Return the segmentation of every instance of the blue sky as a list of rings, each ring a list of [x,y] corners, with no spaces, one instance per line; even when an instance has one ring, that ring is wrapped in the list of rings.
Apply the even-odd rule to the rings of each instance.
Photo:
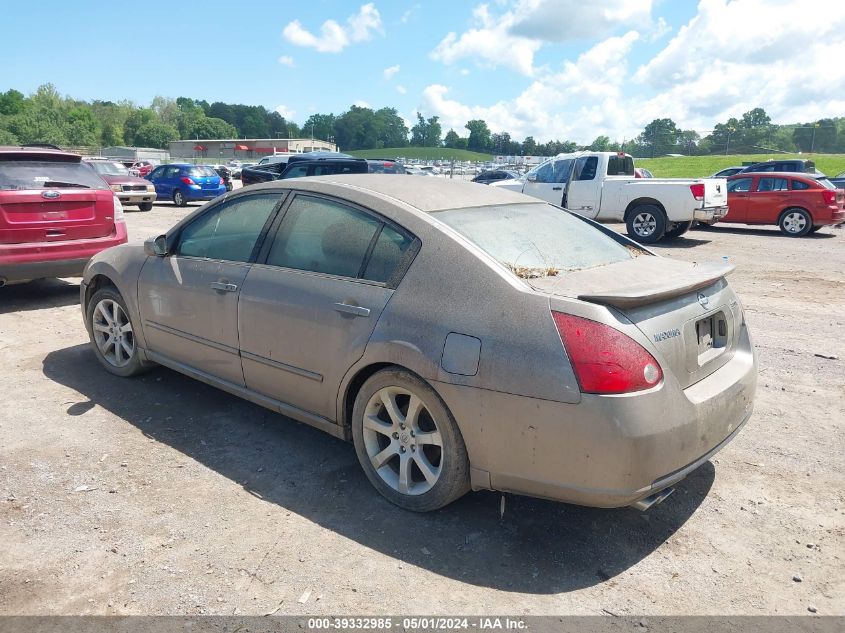
[[[277,110],[301,124],[312,112],[341,112],[353,104],[396,107],[409,122],[419,113],[441,116],[445,131],[453,126],[460,134],[468,118],[485,118],[493,131],[508,131],[519,140],[530,134],[542,141],[555,138],[587,142],[603,133],[617,140],[635,135],[651,119],[670,115],[682,127],[706,132],[717,122],[762,105],[777,123],[845,115],[845,71],[837,60],[845,57],[845,24],[836,3],[820,2],[810,11],[801,0],[628,0],[608,9],[575,0],[492,0],[488,2],[407,1],[220,2],[209,0],[199,3],[149,0],[116,10],[116,2],[43,0],[38,3],[6,3],[0,29],[0,48],[6,61],[0,79],[0,90],[15,88],[27,94],[43,83],[53,82],[61,93],[82,99],[129,100],[145,105],[156,95],[262,105]]]

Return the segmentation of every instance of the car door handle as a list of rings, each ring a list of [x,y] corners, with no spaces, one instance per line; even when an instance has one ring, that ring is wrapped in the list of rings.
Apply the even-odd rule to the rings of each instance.
[[[354,316],[367,317],[370,315],[370,309],[359,306],[342,303],[334,303],[334,309],[339,312],[354,315]]]
[[[552,190],[554,191],[558,191],[562,190],[562,187],[553,187]]]
[[[219,291],[234,292],[237,290],[237,285],[235,284],[218,281],[216,282],[212,282],[210,285],[211,288]]]

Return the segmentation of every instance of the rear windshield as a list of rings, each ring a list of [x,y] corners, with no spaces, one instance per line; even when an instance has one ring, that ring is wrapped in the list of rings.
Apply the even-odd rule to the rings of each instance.
[[[823,187],[830,190],[834,190],[838,188],[828,179],[826,178],[819,178],[815,180]]]
[[[0,161],[0,190],[27,190],[51,188],[78,188],[107,189],[108,185],[91,169],[80,162],[20,161]]]
[[[189,175],[196,177],[214,177],[218,175],[213,169],[207,166],[196,166],[189,169]]]
[[[633,159],[629,156],[622,156],[614,155],[609,157],[608,161],[607,172],[608,176],[622,175],[627,176],[634,176],[635,174]]]
[[[88,164],[99,174],[104,175],[125,176],[129,176],[129,171],[124,165],[115,162],[101,161],[93,161]]]
[[[519,277],[528,278],[551,276],[572,271],[587,269],[630,259],[636,256],[633,252],[589,224],[565,211],[548,204],[517,205],[460,209],[437,212],[432,215],[460,233],[507,267]]]

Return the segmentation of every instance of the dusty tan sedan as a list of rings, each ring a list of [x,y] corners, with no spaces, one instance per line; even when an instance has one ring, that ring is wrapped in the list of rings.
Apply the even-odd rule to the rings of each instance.
[[[593,506],[648,506],[665,499],[674,485],[732,439],[751,414],[756,382],[756,360],[740,302],[725,280],[730,267],[688,264],[656,256],[622,236],[558,208],[517,193],[455,181],[360,175],[279,181],[242,190],[205,205],[164,234],[141,246],[121,246],[97,255],[87,267],[81,289],[82,309],[96,356],[111,373],[128,377],[158,363],[353,442],[361,464],[372,484],[392,502],[412,510],[435,510],[473,489],[497,489]]]

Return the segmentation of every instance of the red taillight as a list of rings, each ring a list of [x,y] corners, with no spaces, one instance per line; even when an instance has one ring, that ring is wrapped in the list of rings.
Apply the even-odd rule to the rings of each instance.
[[[690,185],[690,189],[693,197],[698,201],[702,201],[704,198],[705,187],[704,183],[698,183]]]
[[[196,185],[196,184],[191,178],[185,177],[181,177],[181,182],[188,185]]]
[[[828,205],[836,203],[836,191],[830,190],[823,190],[822,192],[824,203]]]
[[[612,327],[587,319],[553,311],[552,316],[583,393],[610,394],[628,393],[652,388],[662,380],[663,374],[659,364],[651,354],[636,341]]]

